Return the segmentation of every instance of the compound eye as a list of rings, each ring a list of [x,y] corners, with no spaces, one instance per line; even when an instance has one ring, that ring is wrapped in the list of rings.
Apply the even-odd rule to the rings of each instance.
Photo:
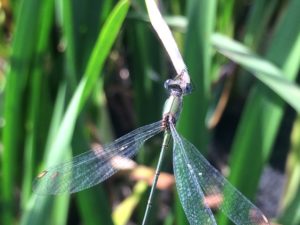
[[[193,90],[192,84],[190,83],[188,83],[185,88],[185,92],[184,93],[186,94],[190,94]]]
[[[165,81],[164,84],[164,88],[168,90],[169,90],[170,86],[172,85],[172,81],[173,80],[169,79]]]

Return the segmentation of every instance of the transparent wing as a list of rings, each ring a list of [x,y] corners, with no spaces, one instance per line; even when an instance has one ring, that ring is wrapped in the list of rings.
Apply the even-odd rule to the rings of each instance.
[[[174,67],[178,75],[180,74],[184,75],[183,76],[187,83],[190,83],[190,79],[188,75],[186,70],[186,66],[178,49],[177,45],[169,28],[164,20],[161,15],[154,1],[152,0],[146,0],[146,4],[151,23],[153,27],[157,33],[163,44],[170,57]],[[186,74],[182,74],[183,73],[187,73]]]
[[[163,130],[162,123],[161,121],[141,127],[121,137],[110,144],[106,145],[103,149],[89,151],[81,154],[75,157],[70,161],[48,169],[40,173],[34,181],[33,189],[35,193],[42,194],[74,193],[93,186],[103,181],[111,176],[116,172],[117,172],[124,160],[119,160],[125,157],[128,158],[133,157],[146,140],[157,134]]]
[[[197,225],[201,224],[212,225],[217,225],[213,215],[212,211],[208,208],[204,199],[204,195],[200,185],[200,181],[197,176],[197,172],[193,167],[193,163],[190,162],[190,160],[185,151],[185,144],[177,132],[173,124],[170,124],[172,134],[174,143],[173,144],[173,162],[174,172],[176,183],[177,188],[180,200],[186,215],[191,225]]]
[[[189,185],[184,187],[184,184],[179,184],[179,194],[181,191],[181,202],[195,201],[193,198],[197,199],[198,203],[197,204],[201,206],[205,204],[209,199],[217,202],[216,207],[220,209],[231,221],[238,225],[265,225],[269,224],[268,220],[259,209],[255,206],[242,194],[222,176],[222,174],[215,169],[201,154],[194,146],[178,134],[174,126],[171,126],[172,135],[175,143],[174,154],[180,156],[174,156],[174,164],[182,170],[187,170],[189,171],[184,173],[185,178],[180,178],[183,172],[177,172],[176,181],[176,183],[178,178],[180,182],[184,182],[183,179],[190,179],[185,185]],[[185,206],[184,208],[188,218],[189,218],[191,224],[200,224],[195,222],[198,217],[202,217],[202,215],[196,217],[194,209],[190,209]],[[199,187],[198,187],[200,183],[202,189],[205,194],[205,199],[203,199],[203,195],[201,191],[198,191]],[[211,212],[208,210],[209,218],[211,218]],[[206,210],[202,209],[201,214]],[[192,193],[197,191],[197,194]],[[180,165],[182,162],[184,166]],[[181,160],[179,162],[175,160]]]

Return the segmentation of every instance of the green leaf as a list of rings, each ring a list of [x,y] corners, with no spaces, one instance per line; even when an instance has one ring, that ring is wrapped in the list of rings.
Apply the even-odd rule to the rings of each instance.
[[[92,53],[89,59],[86,69],[84,73],[84,77],[86,80],[86,84],[80,102],[80,108],[82,107],[90,93],[97,79],[98,75],[101,70],[106,59],[119,32],[120,32],[121,26],[127,14],[129,8],[130,2],[129,0],[121,0],[115,7],[109,17],[106,21],[97,40]]]
[[[207,148],[209,140],[209,133],[205,123],[210,95],[210,87],[212,78],[210,68],[211,68],[212,52],[212,47],[210,43],[210,39],[215,25],[216,1],[195,0],[193,1],[189,1],[187,9],[187,18],[189,22],[185,39],[184,59],[185,59],[187,67],[193,83],[195,86],[194,90],[191,95],[184,97],[184,104],[182,114],[178,122],[178,128],[179,132],[203,152],[207,152]],[[176,207],[176,209],[180,209],[176,212],[176,219],[178,224],[187,224],[186,219],[182,217],[183,212],[181,207]],[[180,205],[180,202],[176,200],[176,204]]]
[[[23,181],[24,188],[22,192],[22,208],[29,197],[30,188],[29,187],[32,179],[33,167],[33,156],[36,143],[37,133],[36,125],[37,119],[33,116],[39,113],[37,107],[40,98],[35,95],[40,87],[40,80],[42,75],[40,63],[44,58],[45,44],[49,36],[49,25],[51,18],[53,3],[51,0],[39,1],[33,0],[27,1],[19,1],[19,6],[15,16],[17,20],[13,37],[12,50],[10,58],[10,68],[7,75],[7,83],[5,89],[4,113],[5,125],[3,131],[3,144],[5,147],[2,160],[2,166],[1,196],[5,206],[1,212],[1,224],[6,225],[13,224],[15,211],[17,202],[15,198],[15,187],[19,178],[18,171],[23,171],[20,161],[22,158],[23,143],[26,142],[26,149],[28,150],[25,155],[25,165],[29,166],[24,173],[25,177]],[[27,83],[31,77],[32,92],[30,98],[27,99],[26,91]],[[24,108],[25,104],[30,104],[30,109]],[[25,119],[29,112],[28,121]]]
[[[69,146],[73,134],[75,123],[80,111],[91,92],[92,89],[100,72],[119,31],[127,13],[129,6],[129,0],[121,0],[116,6],[105,23],[97,40],[85,71],[86,71],[77,88],[73,96],[65,113],[60,126],[57,131],[52,143],[50,143],[50,148],[48,154],[45,159],[45,166],[48,167],[52,166],[61,162],[64,157]],[[53,199],[53,197],[42,197],[33,195],[28,205],[27,210],[23,217],[23,224],[40,224],[38,219],[33,220],[33,218],[44,218],[41,214],[49,213]]]
[[[62,211],[63,213],[66,209],[61,206],[67,207],[69,200],[69,195],[65,195],[56,199],[52,196],[38,196],[33,194],[29,200],[26,203],[23,215],[22,214],[21,223],[22,225],[33,224],[49,224],[49,225],[53,222],[51,216],[53,215],[55,221],[62,221],[66,220],[67,214],[61,214]],[[54,140],[57,131],[60,125],[61,120],[63,116],[64,110],[66,90],[66,86],[63,82],[59,89],[55,105],[52,119],[51,124],[49,131],[48,138],[46,146],[45,155],[50,155],[50,144]],[[59,211],[53,206],[58,206],[55,204],[59,204]],[[51,212],[51,208],[55,208],[55,211]],[[60,215],[57,215],[56,211]]]
[[[294,83],[288,80],[281,70],[269,61],[266,60],[256,55],[249,49],[245,46],[227,37],[220,34],[214,34],[212,41],[217,50],[222,54],[243,67],[254,75],[258,79],[271,89],[288,103],[299,113],[300,111],[300,88]]]
[[[279,127],[280,123],[282,119],[285,107],[284,101],[275,94],[267,87],[261,83],[257,83],[252,89],[247,101],[241,118],[237,130],[232,147],[232,152],[230,158],[230,163],[231,167],[229,179],[231,183],[247,196],[253,198],[256,192],[259,178],[263,168],[271,153]],[[300,0],[290,0],[286,6],[285,10],[277,24],[274,32],[266,51],[266,59],[274,63],[280,68],[287,79],[291,81],[295,79],[299,69],[300,57],[300,29],[298,19],[298,9],[300,6]],[[219,224],[229,224],[223,217]]]
[[[299,212],[300,206],[299,202],[300,194],[300,116],[298,115],[293,127],[291,141],[292,145],[288,156],[286,169],[287,177],[283,194],[281,200],[279,216],[279,222],[283,224],[291,225],[295,225],[300,223],[300,216]]]
[[[124,225],[128,224],[129,220],[132,215],[135,208],[141,199],[143,194],[146,192],[148,185],[147,183],[143,181],[139,181],[134,187],[132,194],[129,196],[122,202],[116,207],[113,213],[113,220],[115,225]]]

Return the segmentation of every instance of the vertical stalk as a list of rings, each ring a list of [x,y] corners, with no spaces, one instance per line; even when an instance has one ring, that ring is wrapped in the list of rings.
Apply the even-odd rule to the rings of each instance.
[[[171,136],[170,131],[166,130],[164,134],[164,137],[163,141],[159,158],[153,182],[151,188],[150,194],[148,200],[147,206],[145,212],[143,220],[142,225],[146,225],[146,224],[150,210],[152,205],[152,201],[155,193],[156,186],[160,172],[162,163],[165,153],[168,148]]]

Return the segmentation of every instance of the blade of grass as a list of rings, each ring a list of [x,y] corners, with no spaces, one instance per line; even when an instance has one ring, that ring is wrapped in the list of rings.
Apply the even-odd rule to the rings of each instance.
[[[58,1],[56,8],[57,14],[61,15],[61,19],[59,16],[58,23],[61,24],[62,30],[62,36],[60,42],[61,45],[67,46],[64,56],[64,71],[66,75],[68,82],[71,87],[71,90],[74,91],[76,85],[78,73],[78,64],[76,63],[75,48],[76,43],[75,42],[75,22],[73,19],[73,15],[72,6],[71,2],[67,1]]]
[[[300,216],[299,211],[300,213],[300,207],[299,203],[300,199],[300,190],[299,185],[295,193],[295,197],[287,207],[284,211],[284,213],[280,216],[278,221],[280,224],[289,225],[298,225],[300,222]]]
[[[51,147],[54,150],[50,152],[55,155],[59,158],[65,148],[69,145],[71,137],[73,132],[76,119],[85,102],[93,87],[98,76],[99,72],[102,68],[105,60],[110,50],[128,10],[129,4],[127,0],[121,0],[110,15],[101,31],[92,53],[84,74],[84,76],[81,80],[72,99],[63,119],[62,123],[60,127],[57,135]]]
[[[282,118],[285,106],[283,101],[262,84],[257,84],[252,90],[244,110],[234,141],[232,149],[232,154],[230,158],[231,166],[230,181],[243,193],[249,197],[253,197],[256,191],[260,174],[265,163],[268,159]],[[280,67],[289,80],[294,80],[299,69],[300,47],[300,32],[298,12],[300,5],[300,0],[289,0],[286,11],[282,14],[266,53],[266,58]],[[218,224],[228,224],[224,219]]]
[[[41,197],[34,194],[26,203],[26,207],[22,216],[21,221],[21,225],[34,224],[53,224],[52,218],[57,222],[58,218],[55,213],[50,210],[54,205],[60,203],[62,200],[64,205],[69,202],[68,196],[64,196],[56,201],[53,197]],[[45,154],[50,154],[50,143],[54,140],[57,131],[59,127],[63,116],[65,104],[66,92],[66,87],[65,83],[61,83],[58,93],[54,108],[52,119],[50,126],[46,147]],[[64,219],[61,218],[66,218],[66,215],[60,215],[60,221]],[[65,209],[62,209],[60,205],[59,208],[60,208],[59,212],[65,211]],[[40,167],[38,171],[41,171]],[[53,216],[53,218],[50,217]]]
[[[105,202],[108,203],[107,199],[103,190],[98,188],[92,188],[94,189],[87,190],[83,192],[78,194],[77,202],[83,219],[87,224],[101,224],[105,225],[112,224],[110,214],[110,210],[104,204]],[[120,1],[118,6],[115,7],[114,12],[110,14],[111,21],[107,20],[107,21],[112,22],[107,24],[108,28],[107,30],[102,29],[103,34],[103,38],[99,40],[99,41],[95,48],[103,50],[100,52],[99,50],[98,54],[92,54],[92,56],[88,62],[87,71],[86,69],[85,75],[92,73],[99,67],[103,65],[104,61],[102,63],[99,54],[103,54],[105,55],[109,53],[110,47],[113,43],[117,34],[120,30],[120,26],[125,18],[129,7],[129,1]],[[94,85],[96,82],[96,77],[90,80],[90,85]],[[103,96],[105,95],[102,88],[99,93]],[[95,199],[101,199],[104,201],[95,201]],[[99,209],[103,213],[99,214]],[[75,139],[80,140],[80,138],[76,139],[78,138]]]
[[[252,49],[256,49],[255,50],[259,47],[258,44],[261,43],[264,33],[268,26],[267,26],[273,14],[275,9],[278,4],[278,0],[268,1],[270,0],[255,0],[254,2],[246,23],[246,29],[244,37],[244,43]]]
[[[112,215],[113,219],[115,225],[124,225],[128,224],[129,220],[132,215],[135,208],[143,195],[147,189],[148,185],[145,181],[139,181],[134,187],[132,194],[129,196],[115,208]]]
[[[211,57],[212,49],[210,40],[214,24],[214,19],[216,7],[216,1],[210,1],[208,2],[195,0],[190,2],[188,14],[188,19],[189,23],[187,29],[185,44],[185,57],[187,66],[193,82],[195,85],[194,92],[185,98],[184,107],[178,126],[180,132],[203,151],[207,151],[208,137],[208,132],[205,123],[206,116],[210,94],[211,75],[210,74]],[[191,120],[193,117],[197,122]]]
[[[222,0],[218,2],[218,10],[216,22],[217,30],[218,30],[223,33],[224,33],[229,36],[232,36],[235,23],[234,25],[234,20],[233,15],[234,17],[234,11],[235,1],[233,0]]]
[[[120,0],[118,4],[117,4],[107,20],[106,21],[104,26],[101,31],[101,34],[98,39],[95,46],[91,56],[89,59],[84,75],[87,79],[87,84],[82,96],[80,103],[80,109],[82,107],[87,98],[90,93],[92,88],[96,82],[97,77],[99,69],[102,68],[106,58],[114,42],[124,20],[128,10],[130,4],[130,0]]]
[[[70,200],[70,196],[68,195],[63,195],[56,198],[54,199],[53,206],[53,210],[50,218],[49,219],[48,224],[53,224],[62,225],[67,224],[68,217],[68,213]],[[71,154],[68,154],[70,155],[64,158],[67,160],[68,160],[71,158]],[[42,219],[42,223],[46,223],[43,221]]]
[[[61,8],[63,21],[62,19],[64,34],[64,41],[67,47],[65,57],[65,66],[67,75],[70,81],[75,85],[78,75],[86,63],[86,59],[85,55],[90,53],[92,49],[91,45],[97,35],[99,24],[103,23],[107,17],[112,7],[112,0],[107,0],[95,3],[83,2],[72,3],[68,1],[64,1]],[[109,203],[101,187],[98,187],[76,194],[76,201],[82,222],[86,224],[100,224],[106,221],[105,224],[111,224],[110,213],[107,206]],[[72,147],[74,150],[74,154],[76,155],[89,148],[88,144],[87,144],[83,125],[81,119],[76,128],[74,137],[72,143]],[[100,96],[105,96],[102,85],[94,91]],[[105,112],[105,105],[98,105],[99,109]],[[103,125],[101,122],[101,126],[109,123],[108,120],[103,120]],[[86,27],[86,31],[82,32],[79,27]],[[81,59],[81,63],[75,63],[77,59]],[[102,84],[104,79],[100,78]],[[99,115],[102,119],[103,114]],[[103,141],[108,139],[102,138]],[[89,16],[86,16],[87,12]]]
[[[210,40],[215,23],[216,1],[209,1],[195,0],[193,1],[189,1],[187,8],[187,17],[189,22],[185,39],[185,52],[184,54],[187,66],[192,80],[195,85],[195,91],[189,96],[185,97],[183,110],[178,125],[178,129],[183,136],[184,136],[202,151],[206,152],[209,139],[209,136],[205,121],[208,108],[208,103],[210,96],[211,75],[210,72],[212,52],[212,48]],[[182,215],[183,214],[181,206],[177,206],[176,209],[181,209],[176,212],[176,218],[177,224],[188,224],[186,220]],[[176,201],[176,205],[180,205],[180,201]]]
[[[246,18],[245,31],[243,38],[243,43],[251,49],[260,54],[262,54],[265,49],[260,46],[264,42],[263,38],[268,35],[266,31],[270,31],[270,25],[278,7],[278,0],[271,1],[265,0],[255,0],[251,6],[250,12],[248,17]],[[253,85],[254,80],[252,76],[249,76],[249,72],[242,70],[238,70],[237,78],[238,76],[237,84],[237,88],[240,94],[244,94],[249,92],[249,88]]]
[[[217,125],[228,103],[229,95],[224,94],[231,90],[232,83],[232,78],[224,79],[223,78],[224,82],[222,82],[220,76],[224,71],[224,63],[226,59],[222,56],[215,54],[214,53],[210,69],[212,85],[211,90],[211,94],[210,102],[206,118],[207,123],[207,127],[210,129]],[[218,2],[217,7],[216,20],[216,24],[215,29],[219,32],[223,33],[231,37],[234,35],[235,24],[237,20],[235,20],[236,15],[235,10],[237,4],[236,1],[231,0],[227,1],[222,0]],[[223,87],[223,83],[225,84]]]
[[[270,62],[256,55],[249,49],[243,45],[226,37],[216,33],[213,37],[213,41],[214,45],[220,53],[224,55],[236,63],[242,66],[247,70],[254,74],[257,79],[258,79],[271,89],[288,103],[299,113],[300,111],[300,105],[298,100],[300,99],[300,88],[294,83],[288,80],[281,70],[274,65]]]
[[[40,129],[39,122],[41,119],[41,106],[44,101],[42,101],[40,93],[42,92],[43,79],[44,73],[41,61],[41,57],[44,60],[46,51],[48,47],[49,37],[51,25],[53,17],[53,9],[54,5],[52,1],[46,1],[46,4],[40,9],[41,13],[40,25],[41,29],[39,30],[37,43],[35,53],[35,57],[32,68],[31,67],[32,74],[30,78],[31,83],[30,88],[31,93],[30,94],[28,100],[29,109],[27,123],[28,124],[26,132],[24,164],[23,182],[22,189],[21,206],[23,209],[30,196],[32,187],[32,181],[34,177],[34,169],[36,154],[41,147],[39,141]]]
[[[68,107],[61,124],[52,143],[50,145],[50,150],[48,156],[46,156],[45,163],[46,167],[59,163],[61,160],[65,151],[69,146],[74,129],[75,123],[80,111],[82,108],[94,85],[99,73],[102,69],[105,60],[115,40],[129,8],[129,1],[125,0],[121,0],[116,6],[105,23],[97,40],[84,74]],[[33,195],[31,201],[24,216],[23,224],[35,224],[35,220],[31,220],[32,218],[39,217],[39,212],[45,212],[50,209],[45,207],[48,206],[51,201],[51,197],[45,197],[37,203],[37,196]]]
[[[66,97],[67,87],[66,82],[61,82],[61,84],[58,90],[56,101],[53,108],[54,108],[53,113],[51,120],[50,126],[47,138],[46,147],[44,155],[50,155],[50,150],[51,143],[53,143],[55,139],[57,130],[59,129],[64,113],[66,101]],[[42,168],[38,168],[38,172],[41,171]]]
[[[294,124],[291,140],[292,144],[291,150],[288,156],[286,169],[287,171],[287,180],[284,192],[281,199],[280,210],[279,222],[283,224],[290,225],[295,224],[295,225],[300,223],[300,216],[298,212],[300,208],[299,199],[300,187],[300,117],[299,114]]]
[[[40,35],[39,28],[43,10],[48,6],[50,1],[40,1],[30,0],[28,1],[20,1],[19,9],[18,9],[16,26],[13,43],[10,70],[7,76],[7,83],[5,91],[5,95],[4,116],[6,124],[3,130],[3,144],[5,148],[2,161],[2,168],[3,174],[1,195],[3,199],[3,203],[5,207],[1,211],[2,225],[13,224],[15,204],[14,194],[16,181],[16,172],[21,170],[19,167],[18,156],[22,148],[24,129],[22,126],[24,119],[24,111],[22,110],[24,102],[25,96],[24,96],[27,79],[30,75],[30,68],[35,56],[34,54],[37,54],[36,42],[40,40]],[[26,44],[24,44],[24,37],[26,37]]]

